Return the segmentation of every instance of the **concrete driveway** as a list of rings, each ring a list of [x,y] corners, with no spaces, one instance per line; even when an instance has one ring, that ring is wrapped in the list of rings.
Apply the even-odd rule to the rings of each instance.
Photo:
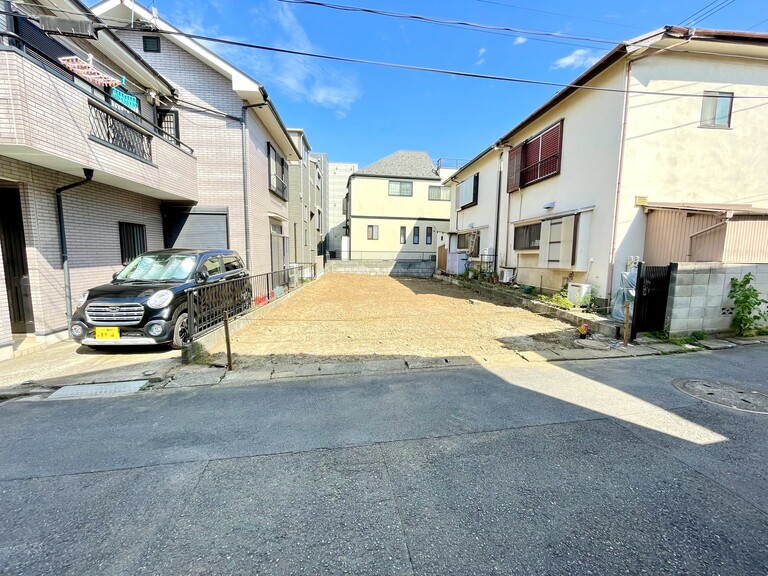
[[[0,388],[10,387],[26,382],[46,386],[74,383],[73,378],[79,383],[142,379],[165,374],[173,368],[181,364],[181,356],[179,350],[173,350],[166,346],[142,347],[121,347],[105,350],[93,350],[71,341],[63,341],[37,352],[0,363]]]

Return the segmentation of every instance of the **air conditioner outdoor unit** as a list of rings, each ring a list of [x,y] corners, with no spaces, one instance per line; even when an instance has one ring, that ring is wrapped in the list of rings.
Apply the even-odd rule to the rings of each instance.
[[[500,271],[499,281],[502,283],[510,283],[514,280],[515,274],[515,268],[501,268]]]
[[[569,282],[567,296],[568,300],[577,306],[581,306],[585,304],[588,299],[588,297],[591,293],[591,284],[575,283]]]

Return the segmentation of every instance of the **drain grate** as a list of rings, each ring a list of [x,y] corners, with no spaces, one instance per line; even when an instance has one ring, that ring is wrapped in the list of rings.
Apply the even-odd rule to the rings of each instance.
[[[97,384],[77,385],[71,385],[62,387],[48,397],[48,399],[63,399],[100,397],[109,396],[129,395],[137,392],[149,382],[146,380],[134,381],[113,382]]]
[[[676,388],[698,399],[735,409],[764,414],[768,414],[768,395],[735,385],[712,380],[700,379],[679,379],[673,382]]]

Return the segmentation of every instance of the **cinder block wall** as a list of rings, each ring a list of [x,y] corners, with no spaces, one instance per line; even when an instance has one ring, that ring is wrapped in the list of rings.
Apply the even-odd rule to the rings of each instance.
[[[726,332],[732,329],[734,303],[728,296],[731,278],[742,278],[750,271],[755,277],[753,285],[765,298],[768,293],[768,264],[729,264],[714,262],[710,263],[672,263],[670,287],[667,305],[665,328],[671,336],[675,337],[688,335],[695,331],[711,333]]]
[[[436,267],[436,261],[407,261],[385,260],[331,260],[325,263],[325,273],[345,273],[367,275],[373,275],[422,278],[430,278],[434,275]]]

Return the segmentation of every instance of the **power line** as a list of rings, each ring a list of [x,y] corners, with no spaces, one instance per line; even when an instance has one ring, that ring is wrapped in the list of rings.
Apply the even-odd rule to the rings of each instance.
[[[167,35],[173,35],[198,40],[291,55],[308,57],[332,61],[351,63],[438,74],[523,84],[579,89],[602,92],[629,94],[703,98],[703,94],[627,90],[615,88],[598,87],[531,79],[493,75],[411,65],[352,58],[273,47],[233,40],[219,38],[184,32],[153,29],[152,33]],[[107,29],[134,32],[146,32],[146,29],[130,27],[116,27],[108,26]],[[733,95],[733,99],[768,99],[768,95]]]
[[[694,26],[713,15],[724,8],[735,2],[735,0],[714,0],[682,21],[679,25],[683,25],[689,27]]]
[[[746,29],[748,30],[752,30],[762,25],[763,24],[768,22],[768,18],[765,19],[761,21],[749,28]]]
[[[533,85],[547,86],[601,92],[628,94],[703,98],[704,94],[626,90],[622,89],[588,86],[550,81],[493,75],[403,64],[377,61],[329,55],[274,47],[184,32],[176,30],[172,31],[160,30],[153,26],[153,33],[179,36],[197,40],[265,51],[334,61],[431,73],[461,77]],[[146,32],[148,28],[129,26],[113,26],[105,25],[102,29],[132,32]],[[768,95],[733,95],[732,99],[768,99]],[[0,14],[15,14],[0,11]],[[683,50],[679,52],[689,52]]]
[[[490,0],[474,0],[477,2],[520,10],[549,15],[554,15],[576,20],[613,26],[641,30],[645,30],[645,28],[614,22],[609,22],[602,20],[591,19],[578,16],[527,7],[521,6]]]
[[[710,17],[721,10],[734,3],[736,0],[729,0],[722,4],[713,8],[707,12],[699,16],[691,25],[697,25]]]
[[[580,36],[554,32],[549,32],[485,24],[417,15],[372,9],[353,6],[332,4],[314,0],[277,0],[284,3],[310,5],[342,11],[357,12],[402,19],[407,19],[431,23],[448,24],[470,28],[508,32],[521,35],[543,36],[614,45],[619,41],[584,36]]]

